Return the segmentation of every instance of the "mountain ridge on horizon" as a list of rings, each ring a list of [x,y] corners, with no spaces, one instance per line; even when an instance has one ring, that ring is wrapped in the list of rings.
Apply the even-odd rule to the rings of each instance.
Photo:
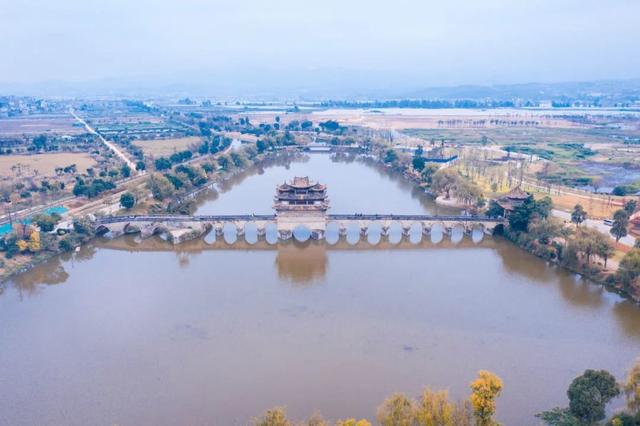
[[[106,78],[79,82],[61,81],[52,81],[33,83],[0,83],[0,93],[4,95],[70,98],[112,97],[117,98],[172,98],[185,97],[256,101],[308,101],[331,100],[363,101],[405,99],[496,99],[500,100],[519,99],[535,100],[570,99],[601,96],[623,98],[631,102],[640,100],[640,78],[584,80],[553,82],[528,82],[485,84],[449,84],[426,86],[417,82],[413,84],[400,76],[387,79],[374,76],[357,76],[346,74],[325,76],[322,80],[300,75],[297,80],[276,78],[261,73],[261,78],[250,83],[238,76],[232,81],[214,74],[209,78],[205,74],[196,79],[187,75],[183,78],[134,77],[130,78]]]

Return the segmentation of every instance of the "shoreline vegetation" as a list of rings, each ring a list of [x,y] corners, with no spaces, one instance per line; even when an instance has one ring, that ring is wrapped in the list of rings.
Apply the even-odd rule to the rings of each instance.
[[[400,173],[443,205],[461,208],[468,214],[484,214],[494,217],[506,217],[507,223],[501,233],[511,242],[530,253],[590,280],[636,303],[640,303],[640,249],[634,248],[624,255],[617,271],[607,270],[607,262],[616,254],[607,236],[595,230],[580,225],[587,216],[579,205],[577,216],[572,218],[575,229],[550,216],[553,205],[550,198],[546,197],[537,200],[531,195],[511,212],[506,212],[493,199],[487,202],[482,189],[469,175],[464,175],[454,161],[447,163],[434,163],[425,160],[423,148],[419,146],[413,153],[399,152],[386,139],[372,137],[356,128],[348,128],[330,120],[318,125],[316,133],[326,139],[330,147],[336,149],[342,146],[357,147],[363,155],[388,169]],[[242,133],[256,135],[256,142],[231,149],[231,139],[214,132],[208,124],[200,124],[203,141],[195,157],[191,151],[179,151],[168,158],[161,157],[154,160],[155,171],[149,171],[145,186],[146,194],[125,192],[120,198],[121,211],[129,212],[133,209],[150,213],[190,214],[194,211],[197,200],[193,195],[213,185],[221,183],[252,167],[299,150],[303,146],[291,130],[279,131],[279,119],[273,127],[262,124],[256,128],[246,119],[240,119]],[[32,225],[14,224],[14,231],[0,240],[0,249],[5,252],[0,278],[4,281],[16,274],[23,273],[56,255],[74,250],[97,235],[89,216],[68,221],[64,227],[59,226],[61,218],[55,215],[36,215]],[[178,243],[201,236],[205,230],[182,232],[173,242]],[[309,128],[314,124],[293,122],[292,129]],[[444,148],[435,148],[442,157],[454,157]],[[626,207],[626,220],[637,207],[634,203]],[[626,228],[619,231],[621,236],[626,235]],[[429,155],[434,156],[433,148]]]
[[[497,409],[496,401],[502,392],[505,385],[499,376],[487,370],[480,370],[475,380],[468,385],[472,393],[468,398],[457,401],[451,400],[447,390],[433,390],[426,386],[417,399],[403,393],[394,393],[383,401],[378,407],[375,413],[375,424],[383,426],[500,426],[496,419]],[[640,358],[631,367],[623,381],[618,382],[612,374],[605,370],[585,370],[583,374],[575,378],[567,388],[568,407],[555,407],[534,415],[544,424],[551,426],[634,426],[640,424]],[[305,421],[293,421],[287,415],[285,407],[281,406],[266,410],[261,416],[253,419],[254,426],[369,426],[373,424],[367,419],[350,418],[334,421],[325,420],[318,410]],[[625,397],[625,408],[617,410],[607,421],[606,407],[612,400],[621,395]]]

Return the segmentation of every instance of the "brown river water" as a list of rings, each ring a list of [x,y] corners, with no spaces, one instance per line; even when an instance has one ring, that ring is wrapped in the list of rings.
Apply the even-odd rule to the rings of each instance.
[[[397,245],[384,239],[378,244],[342,239],[334,245],[324,242],[248,243],[240,236],[235,244],[200,240],[173,247],[158,238],[139,243],[135,238],[100,240],[71,255],[61,256],[7,283],[0,297],[0,425],[201,425],[243,425],[270,406],[285,405],[292,417],[304,418],[318,408],[327,418],[361,417],[374,418],[376,406],[388,395],[399,390],[416,396],[425,386],[448,389],[455,399],[468,396],[468,384],[480,369],[493,370],[506,384],[498,405],[498,419],[508,425],[538,425],[534,413],[566,403],[565,389],[573,378],[587,368],[605,368],[621,379],[640,351],[640,310],[621,298],[524,252],[498,237],[485,237],[479,244],[466,237],[456,245],[448,235],[436,245],[428,236],[421,240],[404,238]],[[270,213],[275,185],[296,175],[306,175],[327,184],[333,213],[446,213],[410,184],[376,167],[357,161],[335,161],[325,154],[313,154],[304,161],[281,162],[240,175],[201,199],[198,213]]]

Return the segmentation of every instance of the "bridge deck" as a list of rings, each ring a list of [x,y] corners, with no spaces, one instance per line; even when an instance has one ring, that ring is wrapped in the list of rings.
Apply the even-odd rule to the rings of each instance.
[[[221,222],[244,221],[275,221],[277,216],[273,214],[267,215],[252,215],[195,215],[191,216],[185,215],[136,215],[114,216],[106,216],[97,218],[96,222],[100,224],[131,222],[172,222],[176,223],[185,222]],[[381,220],[404,221],[432,221],[455,222],[479,222],[502,223],[503,219],[484,216],[452,215],[431,215],[409,214],[327,214],[327,221],[356,220],[369,221]]]

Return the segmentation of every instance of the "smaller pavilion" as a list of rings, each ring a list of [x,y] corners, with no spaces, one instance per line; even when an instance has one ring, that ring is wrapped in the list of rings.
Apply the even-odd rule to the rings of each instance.
[[[522,205],[527,199],[531,197],[529,193],[520,189],[520,187],[516,187],[503,196],[499,197],[496,201],[499,206],[503,208],[505,212],[504,215],[506,217],[516,208]]]

